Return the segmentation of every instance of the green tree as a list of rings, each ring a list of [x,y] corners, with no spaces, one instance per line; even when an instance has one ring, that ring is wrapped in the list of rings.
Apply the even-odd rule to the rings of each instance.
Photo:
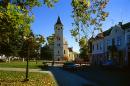
[[[43,1],[42,2],[38,0],[29,0],[31,1],[27,0],[0,0],[0,50],[1,50],[0,54],[11,55],[11,54],[9,53],[13,53],[12,55],[17,55],[18,50],[19,50],[21,49],[17,47],[19,46],[23,46],[25,42],[24,41],[24,37],[28,38],[31,31],[30,28],[32,21],[33,23],[34,16],[32,12],[31,11],[33,7],[37,6],[41,6],[41,5]],[[52,7],[55,2],[56,4],[57,0],[44,0],[44,4],[45,4],[50,7]],[[3,46],[6,46],[6,48],[5,50]],[[22,32],[22,34],[18,33],[21,32]]]
[[[109,0],[72,0],[72,5],[73,9],[72,14],[73,12],[72,16],[74,20],[74,23],[71,24],[74,26],[74,29],[71,30],[71,35],[75,37],[76,41],[78,41],[83,37],[89,38],[88,37],[88,35],[92,35],[92,36],[94,35],[94,31],[96,30],[100,30],[98,31],[102,32],[101,26],[102,28],[102,22],[105,21],[106,17],[108,16],[108,12],[105,12],[104,9],[106,6]]]
[[[54,45],[55,34],[51,34],[53,35],[47,37],[47,41],[49,45]]]
[[[80,48],[80,55],[79,53],[80,57],[81,58],[85,61],[89,61],[88,54],[89,51],[86,37],[82,37],[79,42]]]
[[[34,38],[33,44],[32,48],[34,48],[30,50],[34,51],[32,53],[32,57],[36,59],[36,64],[37,62],[37,61],[40,57],[41,53],[40,51],[42,50],[40,50],[45,41],[44,37],[41,35],[35,35]]]
[[[50,49],[49,45],[45,44],[41,49],[41,59],[48,60],[52,60],[53,56],[53,53],[51,52],[53,52],[51,48]]]
[[[48,60],[52,60],[53,58],[54,48],[53,50],[54,46],[54,41],[55,35],[53,34],[47,37],[47,44],[42,47],[41,51],[42,53],[41,58],[44,59]]]
[[[20,8],[17,7],[17,6],[10,4],[8,4],[6,9],[4,8],[0,5],[0,48],[1,48],[0,50],[2,51],[1,54],[3,54],[7,55],[8,53],[12,53],[12,55],[16,55],[17,50],[21,49],[20,48],[21,43],[22,43],[21,41],[23,40],[23,36],[27,36],[30,32],[30,24],[33,20],[33,16],[29,17],[31,16],[26,15],[21,12]],[[3,46],[3,45],[7,47],[8,48],[10,48],[10,52],[9,49],[7,49],[4,51],[5,48],[1,46]]]
[[[35,58],[37,62],[37,58],[38,59],[40,55],[40,50],[43,43],[44,45],[45,40],[43,36],[41,35],[34,35],[32,31],[30,35],[27,39],[26,41],[25,39],[21,50],[19,53],[19,54],[22,58],[26,58],[28,49],[29,46],[30,52],[30,59]],[[28,41],[28,38],[30,38],[30,41]]]

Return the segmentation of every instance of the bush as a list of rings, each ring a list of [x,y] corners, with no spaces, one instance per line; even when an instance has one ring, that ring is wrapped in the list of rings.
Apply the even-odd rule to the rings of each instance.
[[[0,59],[0,62],[6,62],[2,59]]]
[[[42,68],[48,68],[48,64],[45,62],[43,62],[43,64]]]

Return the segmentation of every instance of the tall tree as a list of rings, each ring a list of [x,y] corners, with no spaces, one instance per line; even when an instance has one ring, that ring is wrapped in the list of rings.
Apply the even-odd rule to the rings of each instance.
[[[41,59],[48,60],[52,60],[53,59],[53,55],[52,50],[48,44],[45,44],[41,49]]]
[[[53,33],[52,35],[48,36],[47,39],[47,44],[42,47],[41,50],[41,58],[43,59],[50,60],[54,59],[53,58],[54,49],[53,51],[54,46],[54,39],[55,37]]]
[[[80,48],[80,54],[79,54],[81,59],[83,59],[85,61],[89,61],[88,55],[89,49],[88,50],[88,45],[86,37],[82,37],[79,42]]]
[[[30,28],[31,24],[33,21],[34,16],[32,12],[32,8],[36,6],[41,6],[41,5],[43,1],[42,2],[38,0],[0,0],[0,50],[1,50],[0,54],[5,54],[9,55],[9,53],[16,53],[17,50],[19,50],[17,46],[19,46],[19,44],[23,44],[24,43],[24,37],[28,38],[31,31]],[[57,0],[44,0],[44,4],[45,4],[50,7],[52,7],[55,2],[56,4]],[[6,49],[3,48],[3,46],[6,46]],[[22,34],[18,33],[22,31]],[[23,41],[21,41],[22,39]]]
[[[106,6],[109,0],[72,0],[72,5],[73,9],[72,13],[74,14],[72,16],[74,20],[74,23],[71,24],[74,26],[74,29],[71,30],[71,35],[75,37],[76,41],[80,42],[78,41],[83,37],[84,37],[88,38],[89,37],[87,36],[92,34],[92,36],[94,35],[94,31],[96,30],[100,30],[98,31],[102,32],[102,22],[105,21],[106,17],[108,16],[108,12],[105,12],[104,9]],[[91,33],[91,34],[88,33],[92,32]]]
[[[47,37],[47,41],[49,45],[54,45],[55,34],[51,34],[53,35]]]
[[[0,52],[1,54],[5,54],[7,56],[18,55],[16,54],[17,52],[20,48],[21,45],[22,47],[21,43],[22,45],[23,36],[27,36],[30,32],[30,23],[32,22],[33,18],[34,17],[31,17],[22,13],[20,9],[20,8],[17,7],[17,6],[10,4],[8,4],[6,8],[5,8],[0,5],[0,48],[1,52]],[[4,48],[5,47],[7,48]]]

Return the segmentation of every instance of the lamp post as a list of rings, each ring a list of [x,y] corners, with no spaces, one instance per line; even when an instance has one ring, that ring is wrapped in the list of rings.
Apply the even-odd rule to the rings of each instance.
[[[28,76],[29,71],[29,67],[28,66],[29,62],[28,59],[29,61],[30,51],[30,45],[29,47],[31,40],[32,37],[26,38],[28,37],[24,37],[24,38],[27,43],[27,48],[28,46],[27,50],[27,54],[26,61],[27,62],[26,69],[26,76],[25,81],[29,81]]]
[[[28,54],[26,59],[27,63],[26,68],[26,76],[25,81],[29,81],[28,76],[29,69],[28,66],[28,61],[30,54],[30,50],[28,45],[28,51],[27,49],[28,53],[26,54]]]
[[[36,63],[37,65],[37,60],[38,60],[40,52],[39,54],[39,46],[41,45],[39,45],[37,50],[36,51],[37,54],[36,59]],[[36,42],[38,45],[40,41],[38,40]]]

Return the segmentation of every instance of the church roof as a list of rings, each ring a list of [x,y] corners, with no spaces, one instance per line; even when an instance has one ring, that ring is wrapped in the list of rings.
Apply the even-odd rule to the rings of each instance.
[[[56,23],[56,25],[59,24],[63,25],[61,21],[59,15]]]

